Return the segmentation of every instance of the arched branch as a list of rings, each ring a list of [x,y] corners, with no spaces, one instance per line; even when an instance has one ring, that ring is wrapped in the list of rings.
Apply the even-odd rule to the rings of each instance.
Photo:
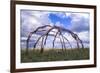
[[[65,36],[63,36],[66,41],[67,39],[67,41],[71,48],[72,50],[72,46],[69,41]]]
[[[62,40],[62,43],[64,44],[62,44],[65,49],[66,49],[65,42],[60,29],[59,30],[60,34],[62,37],[63,42]]]
[[[44,26],[39,27],[34,31],[29,33],[28,37],[26,41],[26,53],[28,53],[28,49],[29,47],[28,44],[29,46],[29,41],[33,34],[37,32],[38,32],[39,29],[42,29],[46,27],[52,27],[50,25],[46,25]],[[35,47],[38,42],[40,39],[41,38],[39,38],[34,46]]]
[[[55,37],[54,35],[53,45],[53,49],[54,47],[54,43],[59,32],[60,31],[57,31]]]
[[[64,51],[63,47],[63,43],[61,37],[59,36],[62,48],[62,51]]]
[[[78,36],[77,34],[77,39],[80,44],[81,44],[81,48],[84,48],[83,42],[82,41]]]
[[[47,37],[49,33],[53,29],[53,27],[49,29],[46,33],[39,37],[35,44],[34,44],[34,49],[41,38],[43,38],[42,40],[42,46],[44,46],[45,42],[46,42]],[[43,42],[44,36],[46,36],[45,41]],[[44,47],[41,47],[41,50],[43,50],[44,49]],[[41,52],[42,52],[42,51]]]
[[[26,54],[28,54],[28,50],[29,46],[29,44],[28,46],[30,38],[32,35],[32,33],[30,33],[26,41]]]
[[[44,33],[41,34],[41,36],[36,41],[33,46],[34,48],[36,48],[37,43],[39,42],[39,40],[42,38],[42,41],[41,41],[41,51],[40,52],[43,53],[43,50],[44,50],[44,45],[46,45],[46,42],[49,35],[50,35],[50,33],[53,29],[59,30],[56,32],[54,31],[55,35],[51,34],[55,38],[53,39],[53,49],[55,44],[55,40],[56,40],[58,34],[59,39],[60,39],[60,42],[62,47],[62,51],[65,48],[66,49],[65,39],[68,43],[72,49],[72,47],[68,39],[67,39],[67,37],[64,36],[62,33],[62,32],[66,32],[69,33],[75,39],[78,48],[80,48],[80,43],[82,48],[84,48],[84,46],[82,40],[80,40],[80,38],[78,37],[78,35],[67,29],[58,26],[50,26],[50,25],[45,25],[37,28],[35,31],[29,33],[27,40],[26,40],[26,54],[28,52],[28,48],[29,48],[28,44],[29,44],[29,41],[33,34],[37,34],[37,32],[44,32]],[[50,28],[47,30],[48,27]],[[45,31],[45,32],[44,31]],[[62,37],[62,38],[61,38]]]
[[[63,38],[62,33],[60,34],[62,37],[63,43],[64,48],[66,49],[66,46],[64,45],[66,45],[64,40],[64,36]]]
[[[43,53],[44,49],[44,42],[43,44],[44,40],[44,37],[42,37],[42,39],[41,48],[40,53]]]

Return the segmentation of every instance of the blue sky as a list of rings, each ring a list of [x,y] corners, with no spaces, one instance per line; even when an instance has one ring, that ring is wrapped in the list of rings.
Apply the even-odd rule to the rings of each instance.
[[[63,12],[47,11],[42,11],[26,10],[21,10],[20,16],[21,18],[21,47],[24,48],[25,48],[26,42],[25,42],[29,33],[29,32],[33,31],[40,26],[46,25],[57,26],[65,28],[70,30],[77,34],[79,37],[83,42],[85,47],[89,47],[89,18],[90,20],[89,15],[89,13],[85,13],[69,12]],[[36,34],[34,34],[31,39],[30,43],[30,47],[31,49],[33,45],[36,41],[40,35]],[[77,46],[76,45],[75,40],[72,38],[71,37],[69,34],[65,33],[63,35],[68,38],[71,43],[72,43],[73,47]],[[51,48],[52,44],[51,41],[53,41],[53,37],[51,37],[49,36],[47,41],[47,45],[44,47],[49,48]],[[55,44],[56,42],[56,48],[60,48],[61,46],[59,39],[57,37]],[[68,44],[66,41],[66,45],[68,48]],[[40,45],[40,43],[37,44]],[[49,46],[48,44],[49,42]]]
[[[64,25],[62,26],[64,27],[68,27],[66,26],[71,25],[71,17],[66,17],[62,18],[55,14],[51,13],[50,12],[49,18],[53,24],[56,24],[58,22]]]

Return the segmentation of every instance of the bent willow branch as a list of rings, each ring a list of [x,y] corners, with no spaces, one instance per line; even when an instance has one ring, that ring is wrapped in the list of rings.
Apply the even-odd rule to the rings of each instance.
[[[78,35],[69,30],[62,27],[57,26],[43,25],[45,26],[41,26],[37,28],[37,29],[29,33],[29,34],[26,41],[26,53],[28,53],[29,49],[28,51],[29,47],[29,43],[30,39],[32,36],[33,35],[38,33],[39,32],[45,32],[40,35],[40,36],[33,45],[33,48],[36,48],[37,45],[42,38],[42,40],[40,46],[40,53],[43,53],[44,49],[44,46],[46,46],[46,41],[47,43],[48,36],[53,36],[54,38],[52,42],[53,47],[51,48],[54,48],[55,44],[56,38],[59,38],[61,44],[62,50],[62,52],[65,48],[66,50],[66,46],[65,42],[66,40],[69,45],[71,49],[72,47],[72,45],[66,36],[63,35],[63,32],[66,33],[70,34],[72,38],[75,38],[73,39],[77,42],[76,43],[78,50],[80,48],[84,48],[83,42],[82,41],[78,36]],[[57,30],[58,31],[53,31],[53,30]],[[49,33],[52,32],[53,32],[53,34]]]

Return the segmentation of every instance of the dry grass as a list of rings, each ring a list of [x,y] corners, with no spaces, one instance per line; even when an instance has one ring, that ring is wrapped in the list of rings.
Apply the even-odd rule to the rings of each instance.
[[[42,53],[38,52],[41,50],[37,49],[39,50],[30,50],[28,55],[25,54],[25,50],[21,50],[21,62],[25,62],[23,63],[28,62],[40,62],[53,61],[62,61],[67,60],[65,61],[70,60],[80,60],[89,59],[89,48],[84,48],[86,49],[67,49],[63,51],[60,49],[50,49],[46,50]]]

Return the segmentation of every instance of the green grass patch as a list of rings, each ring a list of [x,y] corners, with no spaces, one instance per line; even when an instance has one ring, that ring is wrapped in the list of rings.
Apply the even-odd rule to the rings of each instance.
[[[55,61],[61,61],[76,60],[82,60],[89,59],[89,48],[84,48],[86,49],[67,49],[63,51],[60,49],[51,49],[47,50],[42,53],[40,53],[40,50],[29,50],[28,56],[26,53],[25,50],[21,50],[21,61],[22,63],[29,62],[40,62]]]

